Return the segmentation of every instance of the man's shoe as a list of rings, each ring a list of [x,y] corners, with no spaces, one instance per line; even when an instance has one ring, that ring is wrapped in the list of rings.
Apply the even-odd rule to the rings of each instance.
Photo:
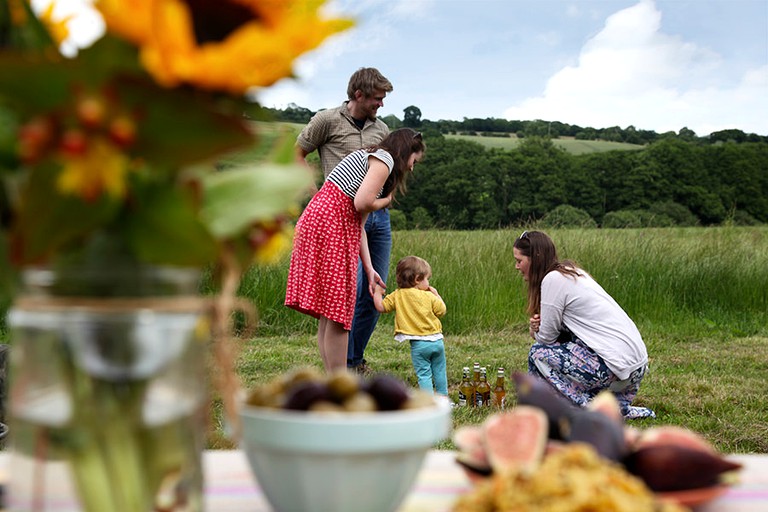
[[[359,375],[363,377],[368,377],[373,374],[372,368],[368,365],[366,360],[364,359],[360,364],[354,367],[354,371]]]

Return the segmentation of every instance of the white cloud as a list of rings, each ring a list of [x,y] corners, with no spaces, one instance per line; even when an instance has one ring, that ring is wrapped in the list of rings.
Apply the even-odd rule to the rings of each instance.
[[[601,127],[633,125],[638,128],[659,131],[676,131],[685,126],[702,136],[721,129],[739,127],[746,132],[768,133],[768,89],[765,70],[748,70],[742,80],[729,83],[717,74],[722,63],[720,57],[707,49],[661,32],[661,15],[652,0],[642,0],[637,4],[608,17],[602,30],[584,45],[576,65],[565,67],[550,77],[541,95],[525,99],[503,112],[506,119],[536,119],[555,120],[583,126]]]

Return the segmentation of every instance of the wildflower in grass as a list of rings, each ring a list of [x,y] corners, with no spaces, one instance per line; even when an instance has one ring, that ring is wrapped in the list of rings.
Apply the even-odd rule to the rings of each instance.
[[[280,260],[280,258],[290,250],[293,237],[293,228],[287,223],[279,219],[256,223],[250,233],[249,238],[249,242],[254,251],[254,261],[259,264],[268,265],[276,263]]]
[[[171,87],[187,83],[206,89],[242,93],[252,86],[267,86],[292,73],[292,64],[296,57],[316,47],[326,38],[351,26],[352,21],[344,19],[326,19],[319,17],[318,11],[324,2],[320,0],[285,0],[281,1],[243,0],[216,1],[199,0],[100,0],[96,4],[105,19],[109,30],[132,40],[139,46],[142,63],[160,84]]]

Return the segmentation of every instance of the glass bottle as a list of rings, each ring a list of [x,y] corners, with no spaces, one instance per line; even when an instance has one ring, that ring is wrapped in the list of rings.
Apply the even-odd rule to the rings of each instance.
[[[472,406],[482,406],[481,399],[477,391],[477,387],[480,381],[480,364],[477,362],[475,362],[473,368],[473,374],[472,385],[475,390],[473,394]]]
[[[459,390],[459,406],[474,406],[473,398],[475,392],[475,388],[473,384],[470,380],[470,371],[469,367],[463,367],[463,372],[462,381]]]
[[[496,384],[493,390],[493,395],[494,405],[500,409],[505,407],[506,394],[505,385],[504,367],[499,367],[497,371],[497,377]]]
[[[485,367],[482,367],[481,370],[479,383],[477,387],[477,395],[479,396],[479,400],[478,405],[482,406],[486,406],[490,405],[491,401],[491,388],[487,381],[487,371]]]

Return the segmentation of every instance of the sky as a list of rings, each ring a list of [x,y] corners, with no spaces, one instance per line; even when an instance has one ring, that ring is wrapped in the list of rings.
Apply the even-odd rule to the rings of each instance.
[[[404,108],[417,106],[425,120],[462,120],[466,118],[494,118],[555,121],[595,128],[631,126],[660,133],[688,128],[702,136],[728,128],[768,136],[768,0],[333,0],[326,3],[326,12],[356,19],[356,27],[330,39],[295,62],[294,76],[252,95],[263,106],[281,108],[294,104],[314,111],[339,105],[345,99],[348,77],[359,67],[377,67],[394,85],[378,115],[393,114],[402,120]],[[75,32],[87,31],[92,19]]]

